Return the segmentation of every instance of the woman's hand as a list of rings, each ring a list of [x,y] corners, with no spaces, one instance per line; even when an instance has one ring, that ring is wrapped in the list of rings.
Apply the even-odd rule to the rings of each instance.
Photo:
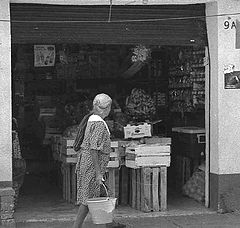
[[[99,185],[101,185],[103,184],[103,176],[100,172],[98,175],[97,173],[96,180]]]

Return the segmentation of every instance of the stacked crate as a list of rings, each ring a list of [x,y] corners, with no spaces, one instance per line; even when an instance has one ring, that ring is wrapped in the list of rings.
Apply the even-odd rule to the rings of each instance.
[[[54,134],[51,138],[51,147],[53,155],[54,160],[59,161],[61,161],[61,149],[62,139],[62,135],[60,134]]]
[[[119,146],[117,141],[113,141],[115,142],[111,142],[111,147],[112,151],[110,154],[110,159],[107,167],[108,169],[108,173],[107,184],[111,190],[112,192],[113,197],[114,197],[118,198],[119,194],[119,173],[117,168],[119,167],[120,163],[118,146]]]
[[[126,148],[126,166],[134,169],[144,167],[153,167],[166,166],[170,166],[170,145],[154,144],[142,144],[135,146]]]
[[[61,154],[62,168],[63,184],[62,188],[63,192],[63,199],[64,199],[68,202],[75,203],[76,201],[76,191],[77,193],[76,178],[75,169],[77,161],[77,153],[73,150],[74,139],[70,138],[63,137],[62,139],[61,146]]]
[[[76,199],[76,178],[75,169],[77,161],[77,154],[73,148],[74,140],[75,139],[63,137],[62,139],[61,148],[62,174],[63,172],[63,197],[66,201],[70,202],[75,203]],[[120,157],[120,152],[121,150],[119,148],[121,144],[117,141],[112,141],[111,144],[112,151],[110,154],[110,160],[107,167],[108,169],[108,184],[112,192],[115,197],[118,197],[119,193],[119,177],[118,179],[119,174],[118,169],[120,165],[121,160]]]
[[[52,100],[50,96],[37,96],[36,100],[37,99],[40,106],[40,110],[39,117],[44,123],[46,127],[45,131],[45,135],[43,143],[45,145],[50,145],[51,143],[51,138],[54,134],[58,134],[61,133],[58,128],[56,122],[56,107],[54,107]]]
[[[63,163],[65,163],[69,164],[70,163],[76,164],[77,162],[77,152],[73,149],[74,139],[70,138],[63,137],[62,140],[61,158],[61,159]]]
[[[131,169],[131,175],[130,205],[135,209],[140,210],[145,212],[149,212],[153,211],[155,212],[159,211],[163,211],[167,209],[167,168],[165,165],[160,167],[155,167],[153,168],[149,167],[138,169]]]
[[[126,191],[124,191],[125,184],[129,184],[128,183],[124,183],[124,186],[121,182],[120,184],[120,176],[122,172],[122,165],[124,164],[125,152],[125,147],[127,143],[127,141],[117,140],[111,142],[111,147],[112,151],[110,154],[110,160],[107,167],[108,171],[108,181],[107,185],[108,185],[112,192],[113,197],[120,198],[120,194],[123,202],[123,198],[128,198],[124,196],[123,196]],[[121,166],[121,170],[119,169]],[[126,192],[125,196],[127,194]]]
[[[145,144],[138,145],[131,147],[126,147],[126,166],[131,168],[131,191],[130,196],[131,206],[134,208],[145,212],[154,211],[166,210],[167,206],[167,169],[170,165],[171,139],[169,138],[163,138],[161,143]]]
[[[55,170],[56,174],[56,178],[54,179],[54,183],[60,188],[62,188],[62,174],[61,169],[62,165],[61,156],[61,150],[62,138],[62,134],[53,134],[51,138],[51,146],[52,154],[54,161],[54,165],[56,168]]]

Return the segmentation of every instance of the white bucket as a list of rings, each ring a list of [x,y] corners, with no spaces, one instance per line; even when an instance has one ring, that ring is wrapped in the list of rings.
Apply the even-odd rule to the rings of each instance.
[[[97,197],[99,198],[94,198],[90,199],[87,201],[90,214],[91,214],[92,220],[94,224],[104,224],[111,223],[113,220],[113,212],[115,208],[117,198],[107,197]]]

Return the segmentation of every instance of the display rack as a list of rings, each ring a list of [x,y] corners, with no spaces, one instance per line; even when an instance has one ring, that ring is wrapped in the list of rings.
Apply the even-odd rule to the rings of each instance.
[[[190,48],[182,49],[178,50],[178,54],[173,57],[170,61],[169,76],[169,108],[170,112],[179,112],[183,113],[188,112],[193,112],[199,109],[204,109],[205,103],[205,67],[204,62],[205,54],[205,50],[201,48],[197,49]]]
[[[191,68],[190,67],[191,50],[189,49],[183,49],[185,48],[178,50],[174,50],[176,54],[170,58],[169,77],[169,108],[170,112],[190,112],[193,110],[192,97],[192,83],[190,75]]]
[[[197,108],[203,109],[205,106],[205,67],[204,62],[205,54],[205,50],[200,50],[196,51],[193,51],[192,55],[193,57],[193,61],[191,67],[192,68],[191,75],[191,79],[193,87],[192,93],[193,95],[193,105],[195,109],[199,109]]]

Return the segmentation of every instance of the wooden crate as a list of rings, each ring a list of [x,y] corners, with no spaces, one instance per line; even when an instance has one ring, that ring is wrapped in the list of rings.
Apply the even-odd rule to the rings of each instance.
[[[118,171],[120,172],[119,179],[119,201],[121,205],[129,205],[130,203],[130,177],[131,169],[125,166],[121,166],[120,170]]]
[[[163,211],[167,209],[167,166],[160,166],[162,167],[147,168],[135,169],[131,169],[131,197],[130,195],[131,201],[131,206],[136,209],[146,212],[155,211],[153,212],[159,211]]]
[[[169,145],[159,143],[157,144],[143,144],[132,147],[126,147],[126,163],[125,161],[126,166],[130,168],[151,167],[170,166],[171,157],[170,156],[171,146]]]
[[[56,113],[56,108],[54,107],[52,108],[40,108],[40,116],[54,116]]]
[[[47,127],[45,131],[45,136],[43,142],[44,145],[51,145],[52,141],[52,137],[56,135],[60,135],[61,133],[61,131],[59,129],[55,128],[53,128]]]
[[[62,139],[61,150],[61,158],[62,162],[67,163],[72,163],[76,164],[77,162],[77,153],[73,148],[74,141],[75,139],[63,137]]]
[[[112,152],[110,154],[110,160],[108,164],[107,168],[118,168],[120,166],[120,162],[119,147],[119,142],[117,141],[111,141],[111,146]]]
[[[180,192],[182,191],[182,188],[187,181],[189,180],[193,173],[192,166],[192,162],[190,158],[182,156],[176,156],[175,161],[175,169],[176,185],[175,185],[177,190]]]
[[[58,161],[62,160],[61,159],[61,149],[62,139],[62,135],[60,134],[54,134],[51,138],[51,147],[53,154],[54,159]]]
[[[153,137],[145,138],[144,140],[146,144],[156,144],[167,145],[171,145],[171,143],[172,139],[168,137],[164,137],[152,136]]]
[[[63,199],[70,203],[74,203],[75,205],[76,201],[77,185],[75,170],[76,165],[74,164],[72,164],[62,163],[62,175],[63,179],[62,184],[63,184],[62,189]]]
[[[75,168],[77,161],[77,153],[73,150],[74,139],[68,138],[62,138],[61,149],[61,160],[63,163],[62,167],[63,179],[63,198],[69,202],[74,202],[77,200],[73,198],[75,197],[76,199],[76,179]],[[119,150],[119,148],[121,144],[117,141],[113,141],[112,143],[111,141],[111,147],[113,151],[110,154],[110,160],[108,164],[108,175],[107,184],[111,190],[113,196],[118,198],[119,196],[119,168],[118,170],[120,163],[119,154],[121,150]]]
[[[68,202],[75,204],[77,200],[76,195],[77,197],[77,176],[75,172],[76,164],[64,163],[62,163],[62,178],[63,176],[62,185],[63,183],[62,188],[63,199],[67,201]],[[107,185],[110,190],[111,195],[114,197],[119,198],[119,186],[120,188],[119,181],[119,169],[116,169],[110,168],[107,174]]]
[[[77,152],[73,149],[74,139],[70,138],[63,138],[62,141],[62,148],[61,153],[62,161],[66,163],[77,163]],[[110,154],[110,160],[107,167],[110,168],[115,168],[119,167],[120,163],[119,154],[119,145],[118,141],[112,141],[111,144],[112,151]]]
[[[118,191],[120,190],[119,177],[120,174],[119,169],[112,168],[108,170],[107,174],[107,178],[106,183],[109,189],[112,196],[117,198],[118,200],[120,192]],[[120,201],[117,201],[117,205],[119,202]]]

